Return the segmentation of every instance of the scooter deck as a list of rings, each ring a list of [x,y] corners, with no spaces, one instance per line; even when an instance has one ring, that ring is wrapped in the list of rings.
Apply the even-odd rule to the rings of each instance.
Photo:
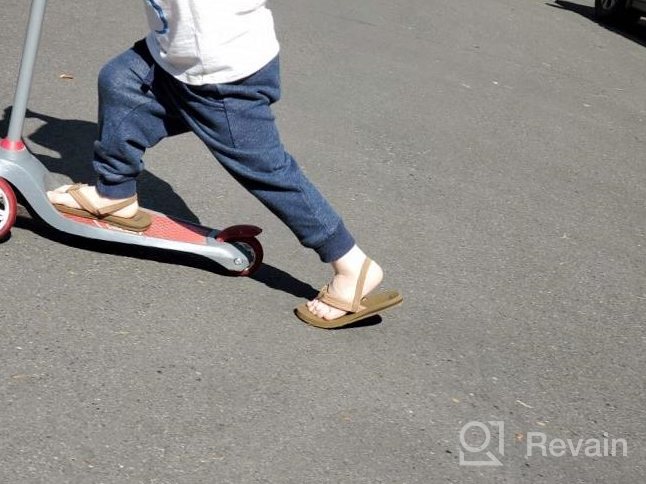
[[[150,214],[152,222],[149,228],[141,232],[130,231],[99,220],[61,212],[57,212],[69,221],[96,229],[108,231],[115,234],[122,234],[136,237],[129,242],[141,245],[155,246],[172,249],[177,249],[182,245],[185,252],[201,253],[209,258],[209,252],[216,250],[227,242],[240,242],[247,247],[247,252],[240,253],[241,247],[235,249],[241,257],[232,255],[233,246],[229,246],[229,252],[220,250],[220,257],[210,257],[215,261],[225,266],[231,274],[247,276],[254,272],[261,264],[263,257],[262,245],[254,238],[263,231],[259,228],[251,225],[235,225],[222,230],[213,229],[147,209],[140,209]],[[247,266],[240,266],[245,257],[248,262]],[[232,260],[233,267],[229,266]]]
[[[241,275],[249,275],[260,266],[262,259],[262,245],[254,238],[262,232],[260,228],[250,225],[237,225],[218,230],[165,215],[161,213],[146,209],[153,219],[152,225],[144,232],[128,231],[100,221],[63,213],[55,209],[46,197],[47,187],[45,181],[49,172],[28,150],[7,150],[0,147],[0,177],[6,179],[22,194],[39,217],[55,229],[79,236],[104,241],[138,245],[198,254],[211,259],[229,270]]]
[[[210,236],[212,238],[220,231],[182,220],[178,219],[146,209],[141,210],[149,213],[152,219],[152,223],[150,227],[144,231],[138,232],[127,230],[99,220],[87,218],[71,214],[62,213],[66,218],[78,223],[103,229],[110,230],[171,241],[175,241],[189,243],[199,245],[207,245]]]

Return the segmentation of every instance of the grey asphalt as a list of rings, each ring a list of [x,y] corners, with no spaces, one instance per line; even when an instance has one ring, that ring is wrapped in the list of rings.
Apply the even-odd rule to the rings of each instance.
[[[254,278],[230,278],[204,260],[175,254],[87,242],[49,230],[22,210],[11,237],[0,248],[0,483],[62,483],[344,483],[640,483],[645,476],[646,232],[646,21],[630,31],[604,28],[592,19],[592,1],[477,0],[273,0],[272,6],[282,47],[283,100],[275,107],[284,143],[341,214],[363,248],[385,267],[385,287],[402,290],[406,304],[367,325],[332,332],[308,327],[294,317],[291,310],[328,280],[328,269],[222,169],[194,136],[166,140],[146,154],[140,192],[144,205],[219,228],[248,222],[264,227],[265,264]],[[49,2],[25,139],[53,173],[51,184],[68,179],[87,180],[96,119],[96,76],[102,64],[146,33],[141,1]],[[28,9],[26,0],[2,0],[0,95],[3,110],[10,105]],[[628,456],[526,456],[527,432],[545,432],[547,440],[626,439]],[[504,435],[494,429],[489,449],[503,466],[461,466],[459,432],[469,421],[504,421]],[[482,443],[485,434],[471,427],[464,437],[472,448]],[[486,459],[483,452],[464,455],[470,461]]]

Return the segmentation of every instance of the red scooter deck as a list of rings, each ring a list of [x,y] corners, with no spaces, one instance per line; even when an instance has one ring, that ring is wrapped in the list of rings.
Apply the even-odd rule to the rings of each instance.
[[[255,237],[263,231],[258,227],[251,225],[237,225],[228,227],[221,231],[167,216],[157,212],[143,209],[152,216],[152,224],[146,231],[140,232],[128,231],[99,220],[82,217],[73,214],[61,213],[67,218],[78,223],[107,230],[126,232],[130,234],[175,242],[179,242],[202,246],[210,245],[214,242],[219,243],[240,243],[250,249],[253,254],[249,257],[250,265],[240,270],[229,270],[228,273],[239,276],[249,276],[259,268],[263,259],[263,247]]]
[[[152,224],[145,232],[134,232],[123,229],[99,220],[87,218],[65,213],[63,215],[67,218],[76,222],[109,230],[122,231],[134,234],[162,239],[196,244],[201,245],[206,245],[209,234],[214,233],[213,229],[163,215],[156,212],[148,211],[152,218]]]

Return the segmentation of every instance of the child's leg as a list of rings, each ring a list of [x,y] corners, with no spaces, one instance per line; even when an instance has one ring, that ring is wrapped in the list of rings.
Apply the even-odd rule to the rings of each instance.
[[[138,42],[135,46],[108,62],[101,70],[98,81],[99,95],[99,138],[95,143],[93,165],[97,174],[96,187],[86,187],[82,189],[85,196],[98,207],[105,206],[119,200],[126,199],[136,194],[136,178],[143,170],[142,156],[146,149],[153,146],[165,137],[188,130],[186,124],[163,100],[163,95],[154,79],[153,61],[144,42]],[[66,187],[62,187],[55,192],[49,192],[52,202],[75,207],[76,203],[69,194],[62,193]],[[123,217],[133,216],[138,210],[135,203],[114,214]]]
[[[336,275],[330,285],[330,292],[343,299],[352,299],[365,254],[356,246],[354,240],[339,216],[302,172],[295,161],[282,146],[270,106],[280,96],[278,57],[257,73],[240,81],[223,85],[187,86],[165,75],[164,82],[177,93],[173,98],[177,101],[177,107],[191,128],[206,144],[223,166],[247,189],[284,222],[293,232],[304,246],[315,250],[323,262],[331,262]],[[310,310],[321,317],[333,319],[345,313],[316,301]],[[369,270],[364,292],[369,292],[381,282],[382,271],[374,262]]]
[[[275,214],[291,229],[303,245],[316,251],[324,262],[331,262],[341,257],[353,247],[354,239],[345,227],[341,219],[319,192],[304,175],[295,161],[284,149],[280,141],[270,105],[279,98],[278,63],[276,59],[257,73],[243,80],[229,84],[197,86],[187,86],[166,76],[166,80],[178,94],[172,97],[178,101],[178,108],[191,128],[205,143],[228,172]]]

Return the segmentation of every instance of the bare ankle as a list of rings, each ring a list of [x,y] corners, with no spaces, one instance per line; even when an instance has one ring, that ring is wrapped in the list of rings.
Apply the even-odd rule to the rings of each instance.
[[[340,274],[350,276],[358,274],[365,259],[366,255],[356,244],[351,250],[339,259],[331,263],[334,271],[335,275]]]

